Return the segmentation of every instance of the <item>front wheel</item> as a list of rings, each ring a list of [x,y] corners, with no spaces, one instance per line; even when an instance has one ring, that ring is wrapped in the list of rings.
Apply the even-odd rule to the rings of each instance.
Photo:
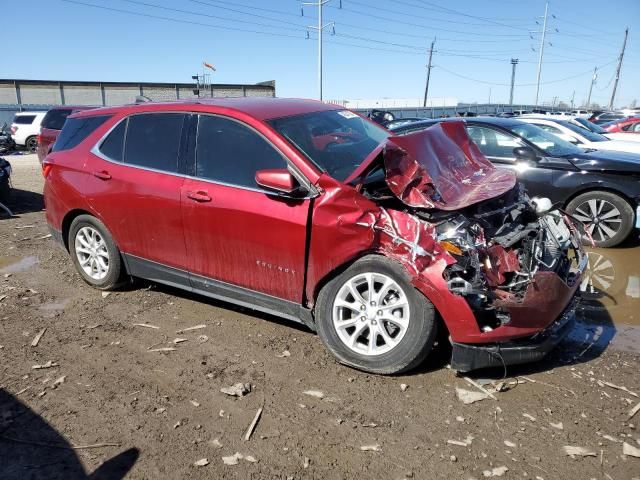
[[[359,260],[327,284],[320,292],[315,312],[318,334],[329,351],[342,363],[369,372],[383,374],[392,374],[404,372],[416,367],[426,358],[433,346],[437,331],[434,307],[423,295],[412,286],[408,274],[396,263],[381,256],[369,256]]]
[[[95,217],[88,215],[80,215],[73,220],[70,227],[68,243],[72,260],[77,270],[85,282],[100,290],[113,290],[122,284],[124,271],[120,253],[105,225]]]
[[[568,204],[566,209],[569,214],[584,224],[585,229],[588,234],[584,236],[584,243],[588,245],[591,236],[596,247],[612,247],[618,245],[627,238],[634,226],[635,213],[632,207],[625,199],[611,192],[605,191],[591,191],[577,196]]]

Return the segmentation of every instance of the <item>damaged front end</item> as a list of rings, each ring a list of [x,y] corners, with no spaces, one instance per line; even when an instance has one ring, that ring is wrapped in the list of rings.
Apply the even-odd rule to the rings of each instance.
[[[372,223],[379,233],[378,250],[402,263],[413,276],[414,285],[434,303],[449,331],[453,347],[452,368],[462,371],[527,362],[543,358],[571,328],[575,295],[587,260],[582,248],[578,232],[565,214],[552,207],[548,199],[529,199],[511,171],[493,167],[467,136],[462,122],[450,122],[404,137],[391,137],[380,155],[384,163],[363,170],[356,188],[381,208]]]

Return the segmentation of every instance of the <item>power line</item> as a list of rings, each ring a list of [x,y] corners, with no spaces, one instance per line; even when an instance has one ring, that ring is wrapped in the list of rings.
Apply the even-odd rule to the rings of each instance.
[[[300,39],[300,37],[296,35],[290,35],[286,34],[253,30],[226,26],[218,25],[207,23],[179,19],[157,15],[149,14],[116,8],[82,2],[77,0],[59,0],[63,2],[91,7],[99,9],[143,17],[157,19],[176,23],[180,23],[200,26],[222,30],[227,30],[279,37]]]
[[[469,77],[447,69],[441,66],[437,65],[434,68],[438,68],[452,75],[471,81],[488,85],[499,86],[510,86],[510,84],[499,83],[491,82],[474,78]],[[553,80],[549,81],[541,82],[540,85],[544,85],[563,82],[569,80],[583,76],[593,72],[589,70],[584,72],[560,79]],[[537,83],[524,83],[522,84],[516,84],[514,85],[520,87],[533,86],[537,85]],[[598,67],[600,69],[612,64],[618,60],[614,60]]]

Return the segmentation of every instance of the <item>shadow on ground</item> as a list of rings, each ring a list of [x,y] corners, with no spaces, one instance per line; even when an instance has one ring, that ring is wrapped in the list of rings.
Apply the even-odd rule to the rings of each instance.
[[[86,473],[75,451],[66,439],[42,418],[13,396],[0,388],[0,478],[4,480],[28,480],[32,479],[61,480],[122,480],[138,460],[139,452],[137,448],[128,449],[107,460],[91,474]],[[110,451],[118,447],[104,447],[103,450]]]
[[[25,190],[17,189],[13,188],[6,205],[12,212],[16,216],[23,214],[41,211],[44,209],[44,198],[42,194]],[[0,218],[6,218],[7,216],[4,212],[0,212]]]

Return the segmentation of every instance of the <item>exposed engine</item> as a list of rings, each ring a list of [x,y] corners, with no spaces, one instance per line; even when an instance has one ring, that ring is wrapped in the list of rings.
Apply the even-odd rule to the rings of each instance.
[[[577,259],[581,259],[579,238],[573,226],[563,213],[553,209],[549,199],[530,199],[518,186],[503,195],[448,215],[442,212],[435,215],[416,212],[420,216],[436,224],[439,244],[454,257],[456,262],[445,269],[444,276],[450,290],[465,297],[475,314],[482,331],[490,331],[498,326],[509,323],[510,317],[507,307],[522,300],[536,273],[542,271],[552,271],[569,285],[573,285]]]

